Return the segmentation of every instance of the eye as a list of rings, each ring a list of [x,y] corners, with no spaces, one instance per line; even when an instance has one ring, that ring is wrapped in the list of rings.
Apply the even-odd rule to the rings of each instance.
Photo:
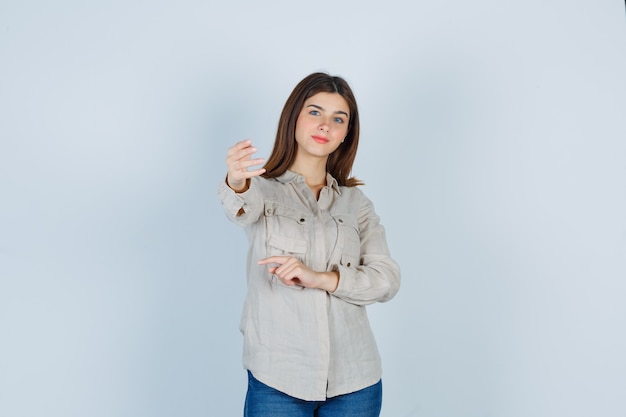
[[[334,120],[336,123],[340,123],[341,124],[345,123],[344,119],[340,117],[335,117]]]
[[[309,113],[311,115],[317,116],[321,114],[320,113],[318,110],[310,110]]]

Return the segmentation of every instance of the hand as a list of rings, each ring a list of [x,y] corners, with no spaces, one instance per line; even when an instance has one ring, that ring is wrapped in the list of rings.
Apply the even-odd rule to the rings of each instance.
[[[280,266],[271,266],[267,269],[271,274],[275,275],[287,286],[299,285],[308,288],[318,288],[330,292],[334,292],[338,286],[339,276],[339,272],[317,272],[312,270],[295,258],[288,256],[273,256],[258,261],[259,265],[277,264]]]
[[[252,159],[251,155],[258,150],[252,146],[252,142],[248,139],[239,142],[228,149],[226,161],[228,170],[227,177],[227,183],[234,191],[239,192],[245,191],[247,187],[247,180],[252,177],[261,175],[266,171],[263,168],[250,171],[247,169],[253,166],[262,164],[265,160],[261,158]]]

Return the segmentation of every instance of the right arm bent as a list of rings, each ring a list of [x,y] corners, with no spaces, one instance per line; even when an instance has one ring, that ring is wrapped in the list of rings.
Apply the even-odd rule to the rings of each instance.
[[[252,145],[251,140],[243,140],[228,149],[226,160],[228,170],[225,181],[222,182],[218,190],[218,194],[228,218],[233,221],[240,224],[249,224],[255,221],[262,212],[263,208],[262,200],[261,196],[256,188],[252,186],[252,178],[261,175],[266,171],[262,168],[248,171],[248,168],[258,165],[265,161],[261,158],[254,159],[250,156],[257,150]]]
[[[265,161],[262,158],[252,159],[251,155],[258,150],[252,145],[251,140],[247,139],[237,143],[228,149],[226,161],[228,171],[226,181],[227,185],[236,192],[239,193],[246,191],[249,186],[249,179],[255,176],[261,175],[265,172],[264,168],[249,171],[248,168],[259,165]]]

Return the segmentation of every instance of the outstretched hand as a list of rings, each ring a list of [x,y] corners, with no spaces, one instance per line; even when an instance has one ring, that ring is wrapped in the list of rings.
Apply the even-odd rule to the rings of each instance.
[[[269,266],[268,271],[280,279],[287,286],[299,285],[308,288],[318,288],[330,292],[334,292],[338,286],[339,278],[338,272],[317,272],[310,269],[296,258],[288,256],[273,256],[258,261],[258,265],[278,264],[278,266]]]
[[[237,143],[228,149],[226,161],[228,170],[227,177],[227,183],[230,188],[237,192],[245,191],[247,187],[247,182],[251,177],[262,175],[266,169],[247,170],[251,167],[262,164],[264,161],[263,157],[254,159],[251,157],[257,150],[252,144],[251,140],[247,139]]]

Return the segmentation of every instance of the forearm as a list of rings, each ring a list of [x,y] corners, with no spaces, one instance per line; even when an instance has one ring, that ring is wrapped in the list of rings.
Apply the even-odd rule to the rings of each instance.
[[[339,273],[341,276],[333,295],[348,302],[359,305],[366,305],[378,302],[384,302],[393,298],[398,292],[400,285],[400,270],[398,265],[392,259],[387,256],[380,256],[377,260],[370,262],[366,265],[360,265],[356,267],[351,267],[339,266]]]

